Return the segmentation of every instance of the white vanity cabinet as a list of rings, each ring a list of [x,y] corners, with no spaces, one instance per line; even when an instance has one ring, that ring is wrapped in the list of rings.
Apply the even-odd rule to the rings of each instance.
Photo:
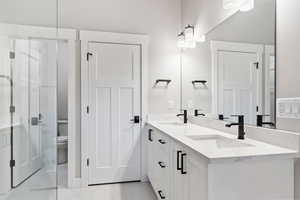
[[[148,128],[148,177],[155,192],[158,199],[183,200],[194,200],[207,199],[207,170],[205,162],[200,159],[190,151],[166,136],[164,134],[153,128]]]
[[[245,158],[239,157],[234,159],[224,160],[222,157],[212,160],[197,152],[186,145],[173,138],[156,128],[148,125],[148,176],[154,190],[158,199],[183,200],[218,200],[223,199],[238,200],[242,199],[247,200],[276,199],[284,198],[286,200],[293,200],[294,180],[294,163],[293,159],[287,158],[269,158],[263,157],[260,159]]]

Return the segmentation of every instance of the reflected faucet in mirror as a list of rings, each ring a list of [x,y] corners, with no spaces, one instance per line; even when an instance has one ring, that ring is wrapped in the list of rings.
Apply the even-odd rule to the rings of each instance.
[[[177,117],[182,116],[183,116],[183,122],[186,124],[188,120],[187,114],[187,110],[183,110],[183,113],[181,113],[176,115]]]
[[[200,116],[207,116],[203,113],[199,113],[199,110],[197,109],[194,110],[194,115],[195,117]]]
[[[219,114],[218,117],[219,120],[223,120],[228,119],[230,118],[224,117],[224,115],[223,114]]]
[[[230,123],[225,125],[225,126],[230,128],[232,126],[238,126],[238,139],[243,140],[245,139],[244,121],[244,115],[230,115],[233,117],[238,117],[238,123]]]
[[[263,127],[263,125],[269,125],[275,127],[275,124],[272,122],[264,122],[263,119],[265,117],[271,116],[269,115],[257,115],[257,126],[259,127]]]

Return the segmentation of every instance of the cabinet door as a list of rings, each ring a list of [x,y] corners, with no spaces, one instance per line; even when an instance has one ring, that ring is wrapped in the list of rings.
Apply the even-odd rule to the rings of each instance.
[[[182,157],[184,165],[183,166],[185,174],[184,175],[184,196],[183,200],[207,200],[208,198],[207,192],[208,190],[208,176],[207,163],[202,159],[198,156],[188,152]]]
[[[175,200],[185,200],[184,195],[184,179],[185,177],[181,170],[181,157],[184,152],[182,147],[176,144],[175,143],[172,149],[172,164],[173,162],[172,169],[172,199]]]

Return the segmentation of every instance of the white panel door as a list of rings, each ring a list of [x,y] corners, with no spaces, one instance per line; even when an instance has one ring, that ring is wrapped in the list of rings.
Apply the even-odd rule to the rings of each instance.
[[[245,116],[245,123],[255,124],[256,118],[257,106],[259,105],[258,98],[258,74],[257,65],[258,59],[256,53],[228,51],[223,50],[218,52],[218,96],[218,113],[223,113],[226,117],[234,114],[243,115]],[[235,121],[235,118],[231,119]]]
[[[87,133],[89,150],[89,184],[99,184],[140,180],[140,124],[131,121],[135,116],[140,116],[140,57],[140,46],[136,45],[97,43],[89,43],[89,51],[92,55],[89,60],[89,132]]]

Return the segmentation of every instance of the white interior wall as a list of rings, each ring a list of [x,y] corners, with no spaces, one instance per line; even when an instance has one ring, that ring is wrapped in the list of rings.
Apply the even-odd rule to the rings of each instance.
[[[146,34],[150,36],[149,59],[149,108],[150,112],[159,113],[178,112],[179,104],[179,57],[178,50],[176,46],[176,37],[179,30],[180,22],[180,0],[154,0],[150,1],[146,0],[112,0],[108,1],[100,0],[84,0],[76,1],[75,5],[72,0],[62,0],[60,4],[60,26],[79,29],[98,30],[116,32],[133,33]],[[156,79],[163,78],[172,79],[169,89],[153,89],[152,87]],[[174,108],[168,109],[168,101],[174,101]],[[83,12],[86,13],[77,18],[73,17]]]
[[[212,68],[210,46],[210,41],[213,40],[250,43],[265,44],[274,44],[275,38],[275,5],[274,0],[255,0],[255,9],[249,12],[239,12],[231,16],[222,23],[216,27],[206,35],[206,42],[198,43],[196,48],[184,50],[182,54],[183,78],[183,107],[188,107],[188,105],[192,105],[197,109],[201,109],[206,113],[211,113],[211,91],[212,87],[211,72]],[[199,12],[201,12],[201,5],[199,1],[191,0],[182,0],[183,4],[182,9],[182,18],[183,26],[189,24],[196,25],[199,21]],[[207,87],[200,86],[195,89],[191,83],[194,80],[207,80]]]

